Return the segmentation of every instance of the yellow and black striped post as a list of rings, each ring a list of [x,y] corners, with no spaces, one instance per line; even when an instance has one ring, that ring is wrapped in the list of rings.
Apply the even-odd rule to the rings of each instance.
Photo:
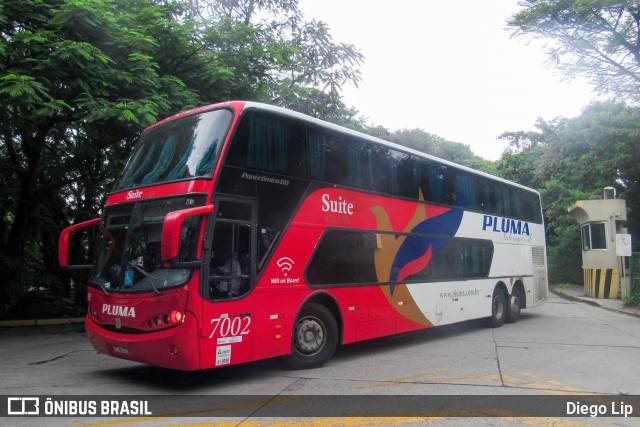
[[[596,298],[609,299],[617,299],[619,290],[619,274],[618,269],[584,269],[584,284],[585,296]]]

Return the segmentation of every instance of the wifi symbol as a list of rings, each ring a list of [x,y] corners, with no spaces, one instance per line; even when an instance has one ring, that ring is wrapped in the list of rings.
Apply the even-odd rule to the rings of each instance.
[[[287,257],[281,257],[277,262],[278,267],[280,267],[282,271],[285,275],[286,277],[286,272],[290,271],[295,263],[294,262],[293,260]]]

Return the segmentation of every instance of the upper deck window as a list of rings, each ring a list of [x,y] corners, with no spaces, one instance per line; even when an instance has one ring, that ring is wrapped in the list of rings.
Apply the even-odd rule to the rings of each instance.
[[[153,128],[142,134],[121,176],[116,183],[114,191],[197,177],[210,177],[231,122],[233,114],[230,110],[220,109],[171,121]]]
[[[262,112],[252,111],[244,114],[241,120],[230,148],[226,164],[243,168],[248,168],[271,173],[296,177],[306,177],[306,159],[304,139],[304,128],[301,123],[274,115]]]

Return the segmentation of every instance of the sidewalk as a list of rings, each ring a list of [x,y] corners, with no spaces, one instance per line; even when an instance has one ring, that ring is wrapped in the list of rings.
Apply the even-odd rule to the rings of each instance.
[[[635,316],[640,318],[640,307],[627,307],[621,299],[603,299],[587,297],[584,294],[584,289],[580,287],[576,287],[574,288],[551,288],[550,291],[563,298],[588,304],[616,312]]]

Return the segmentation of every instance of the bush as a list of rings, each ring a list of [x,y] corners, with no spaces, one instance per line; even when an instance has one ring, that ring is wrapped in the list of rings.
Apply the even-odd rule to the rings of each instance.
[[[640,290],[633,290],[629,295],[625,296],[624,301],[625,305],[637,307],[640,306]]]

